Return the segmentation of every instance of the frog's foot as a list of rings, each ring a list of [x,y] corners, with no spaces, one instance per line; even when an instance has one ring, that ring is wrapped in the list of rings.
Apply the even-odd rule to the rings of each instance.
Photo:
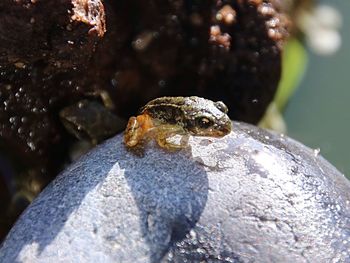
[[[188,146],[188,144],[190,136],[187,134],[183,135],[181,138],[180,143],[183,147],[183,148]]]
[[[188,145],[186,144],[178,144],[167,141],[167,138],[161,137],[157,137],[157,142],[159,146],[168,150],[179,150],[184,148]]]
[[[141,127],[136,117],[131,117],[128,122],[124,135],[124,140],[125,144],[129,147],[133,147],[137,145],[141,138],[140,139],[141,133]]]
[[[158,128],[156,139],[159,146],[168,150],[179,150],[184,148],[187,147],[188,143],[189,136],[187,135],[183,129],[183,128],[175,126],[167,125],[168,126],[163,126]],[[169,138],[175,135],[183,135],[181,139],[179,144],[173,143],[168,141],[168,137]]]

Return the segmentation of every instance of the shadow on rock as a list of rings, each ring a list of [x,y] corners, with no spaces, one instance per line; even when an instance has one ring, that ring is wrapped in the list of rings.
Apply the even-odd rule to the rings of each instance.
[[[93,150],[64,171],[53,183],[48,186],[23,214],[0,249],[0,258],[13,261],[22,262],[29,254],[38,259],[49,259],[54,254],[64,261],[66,256],[73,251],[82,247],[93,247],[97,254],[100,250],[107,254],[114,250],[113,244],[119,244],[122,237],[131,238],[131,232],[141,239],[137,244],[138,249],[121,245],[124,254],[127,258],[129,253],[136,250],[143,251],[139,256],[148,257],[150,262],[159,262],[176,241],[182,240],[199,219],[207,201],[208,195],[208,179],[205,170],[189,157],[190,153],[186,150],[172,153],[156,149],[150,145],[147,149],[144,157],[138,157],[127,151],[118,136]],[[98,239],[105,240],[102,244]],[[57,252],[57,248],[64,252]]]
[[[189,152],[170,153],[164,152],[163,158],[159,161],[159,152],[152,149],[145,154],[152,156],[139,159],[132,168],[125,166],[125,177],[130,188],[136,203],[140,212],[140,221],[142,233],[150,248],[150,257],[151,262],[159,262],[170,247],[175,242],[183,239],[189,231],[197,222],[206,204],[208,196],[208,179],[205,171],[188,156]],[[150,160],[156,160],[156,162],[150,162]],[[121,163],[121,168],[123,168],[123,163]]]

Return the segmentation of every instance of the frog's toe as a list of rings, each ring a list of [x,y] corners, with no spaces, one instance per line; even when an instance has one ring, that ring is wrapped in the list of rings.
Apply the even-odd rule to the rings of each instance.
[[[179,144],[177,143],[169,142],[166,137],[158,137],[157,140],[158,145],[161,147],[171,151],[174,150],[172,151],[180,150],[187,147],[188,145],[188,139],[184,139],[184,140],[181,139]]]
[[[140,125],[136,118],[137,117],[131,117],[128,122],[127,127],[124,134],[124,140],[125,144],[129,147],[133,147],[137,145],[139,143],[141,135],[141,130]]]

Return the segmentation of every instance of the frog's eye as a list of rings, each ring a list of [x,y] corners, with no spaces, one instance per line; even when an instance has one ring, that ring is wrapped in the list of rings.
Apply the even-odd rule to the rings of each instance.
[[[206,129],[212,126],[214,122],[210,119],[207,117],[200,117],[196,118],[196,125],[201,128],[204,129]]]
[[[228,111],[228,109],[226,105],[221,101],[218,101],[213,104],[217,107],[215,108],[217,108],[221,111],[226,114]]]

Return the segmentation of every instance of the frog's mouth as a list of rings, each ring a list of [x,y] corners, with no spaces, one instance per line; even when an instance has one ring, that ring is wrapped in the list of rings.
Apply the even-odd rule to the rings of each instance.
[[[232,129],[231,126],[232,128],[231,120],[229,123],[224,125],[220,125],[220,126],[213,129],[212,131],[213,135],[211,136],[216,137],[222,137],[230,133]]]
[[[218,130],[213,131],[213,135],[210,136],[221,138],[219,137],[223,137],[231,132],[231,128],[224,128],[226,129]]]
[[[231,132],[231,126],[226,126],[224,127],[220,127],[220,129],[210,128],[202,130],[198,129],[194,131],[191,132],[191,135],[196,136],[214,137],[217,138],[223,137]]]

